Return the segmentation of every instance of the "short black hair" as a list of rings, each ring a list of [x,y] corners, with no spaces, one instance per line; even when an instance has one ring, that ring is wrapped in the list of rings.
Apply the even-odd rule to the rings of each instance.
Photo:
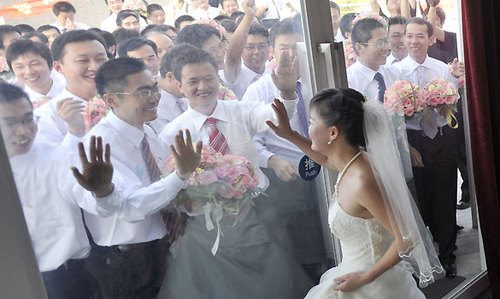
[[[52,7],[53,14],[57,16],[62,12],[76,13],[76,9],[75,8],[70,2],[66,1],[58,1],[60,2],[56,2]]]
[[[231,13],[230,17],[238,23],[237,21],[238,17],[246,15],[245,14],[245,13],[241,11],[236,11],[232,13]]]
[[[14,26],[21,35],[25,34],[26,33],[33,32],[36,30],[33,27],[27,24],[18,24]]]
[[[42,44],[48,45],[48,37],[41,33],[36,31],[32,31],[32,32],[25,33],[25,34],[21,36],[21,39],[30,39],[33,37],[37,37]]]
[[[333,1],[329,1],[330,9],[332,9],[332,8],[337,10],[340,14],[340,7],[337,3]]]
[[[95,77],[95,81],[98,94],[102,96],[107,93],[122,92],[127,84],[127,76],[141,72],[146,70],[146,66],[141,60],[128,57],[122,57],[114,59],[108,61],[101,66],[96,73]]]
[[[275,43],[276,37],[281,35],[294,34],[302,35],[302,32],[300,26],[295,19],[289,18],[288,19],[284,19],[278,22],[271,27],[269,37],[270,44],[274,47]]]
[[[220,22],[223,20],[231,20],[235,21],[229,16],[225,15],[221,14],[222,15],[219,15],[213,18],[213,20]]]
[[[230,19],[224,19],[220,21],[220,25],[227,31],[225,32],[234,33],[238,26],[236,23],[236,22],[229,18]]]
[[[334,125],[339,127],[342,131],[348,143],[353,146],[366,146],[366,142],[364,136],[364,112],[363,103],[366,101],[363,95],[357,91],[349,88],[341,89],[328,88],[317,93],[310,101],[310,108],[315,110],[325,126],[329,127]]]
[[[410,18],[406,24],[405,28],[405,32],[406,34],[406,29],[408,25],[412,24],[423,25],[427,26],[427,31],[428,37],[432,36],[434,33],[432,24],[426,20],[422,18],[416,17],[412,17],[414,18]]]
[[[140,36],[146,36],[152,31],[153,31],[154,28],[158,26],[159,25],[153,24],[149,24],[140,31]]]
[[[341,33],[346,39],[346,33],[351,33],[352,27],[352,22],[357,16],[357,14],[355,13],[347,13],[340,18],[339,24],[339,28],[341,32]]]
[[[218,38],[222,38],[219,31],[213,27],[208,25],[202,24],[192,24],[185,27],[179,32],[175,41],[176,44],[186,43],[201,49],[203,45],[208,39],[214,35],[218,37]]]
[[[176,80],[180,82],[182,77],[182,70],[185,65],[192,64],[210,63],[214,67],[216,74],[218,69],[218,64],[214,57],[209,53],[193,46],[189,44],[184,43],[178,45],[172,49],[170,53],[179,54],[172,57],[172,71]]]
[[[42,33],[45,31],[50,30],[56,30],[59,34],[61,33],[59,29],[56,27],[51,25],[45,24],[46,25],[42,25],[37,28],[36,31]]]
[[[121,27],[124,19],[129,17],[131,16],[135,17],[139,22],[139,16],[135,11],[128,9],[127,9],[120,11],[117,15],[116,22],[117,26]]]
[[[170,30],[176,33],[177,33],[178,30],[173,26],[165,24],[161,24],[163,25],[156,25],[153,29],[152,27],[152,31],[155,31],[167,34],[168,36],[167,31],[169,31]]]
[[[174,25],[178,32],[180,29],[180,27],[181,23],[189,21],[195,21],[195,18],[190,15],[181,15],[174,21]]]
[[[19,35],[20,33],[14,26],[10,25],[0,25],[0,49],[5,49],[5,46],[3,42],[3,39],[6,34],[12,33],[16,33],[16,31]]]
[[[32,104],[26,92],[25,92],[20,88],[19,87],[12,84],[6,83],[0,81],[0,103],[12,103],[18,101],[22,99],[26,99],[30,104],[32,107]]]
[[[105,45],[106,50],[108,53],[108,58],[114,58],[115,53],[111,53],[107,50],[111,47],[114,46],[118,45],[117,44],[113,35],[107,31],[99,29],[100,28],[91,28],[87,30],[95,33],[101,37],[105,42],[106,46]]]
[[[35,42],[29,39],[20,39],[22,40],[17,40],[12,43],[8,48],[6,54],[6,60],[9,67],[12,71],[12,61],[16,60],[19,57],[28,53],[32,53],[40,56],[45,59],[50,70],[52,68],[53,60],[51,56],[51,53],[48,47],[44,44],[39,42]]]
[[[130,51],[133,51],[141,47],[145,46],[149,46],[152,48],[156,55],[158,55],[157,47],[155,43],[154,42],[143,37],[134,37],[132,38],[124,41],[119,44],[118,43],[118,47],[117,51],[118,57],[127,57],[127,53]]]
[[[388,20],[388,28],[389,28],[393,25],[406,25],[406,24],[408,20],[405,18],[401,16],[397,16],[395,17],[390,17]]]
[[[249,30],[249,35],[255,35],[264,37],[267,41],[269,38],[269,31],[257,23],[252,23]]]
[[[158,4],[149,4],[147,7],[146,11],[147,11],[148,16],[152,14],[154,12],[160,10],[164,12],[164,10],[162,6]]]
[[[169,72],[173,72],[173,62],[176,58],[181,56],[192,46],[185,43],[183,43],[183,44],[175,46],[166,54],[163,56],[160,62],[160,76],[164,78],[165,78],[167,73]],[[185,47],[188,46],[190,47]]]
[[[116,43],[116,44],[120,44],[122,42],[134,37],[139,37],[139,32],[138,32],[135,30],[125,29],[120,27],[115,30],[114,30],[112,34],[115,39]]]
[[[72,30],[64,33],[58,36],[53,42],[51,46],[52,56],[54,60],[61,60],[65,54],[65,46],[70,43],[80,42],[87,41],[91,41],[95,40],[102,44],[106,50],[106,43],[103,38],[96,33],[91,31],[83,30]]]
[[[351,32],[351,38],[353,46],[357,43],[365,43],[369,41],[372,37],[372,31],[379,28],[385,28],[384,24],[377,20],[373,18],[366,18],[359,21],[353,25]]]

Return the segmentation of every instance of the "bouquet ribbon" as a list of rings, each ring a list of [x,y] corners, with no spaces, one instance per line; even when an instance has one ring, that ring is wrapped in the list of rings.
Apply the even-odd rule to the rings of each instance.
[[[218,250],[220,242],[221,235],[223,236],[220,225],[220,221],[222,220],[223,216],[223,208],[221,204],[213,204],[209,202],[204,205],[204,212],[206,224],[207,231],[211,231],[215,228],[212,221],[212,215],[216,223],[217,229],[217,235],[214,244],[211,249],[211,253],[215,256]]]

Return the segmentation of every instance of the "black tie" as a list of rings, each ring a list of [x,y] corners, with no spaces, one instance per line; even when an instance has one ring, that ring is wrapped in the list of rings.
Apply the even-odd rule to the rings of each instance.
[[[378,93],[378,101],[383,102],[384,102],[384,96],[386,89],[385,81],[383,76],[381,73],[377,72],[374,77],[374,80],[377,81],[378,85],[379,92]]]

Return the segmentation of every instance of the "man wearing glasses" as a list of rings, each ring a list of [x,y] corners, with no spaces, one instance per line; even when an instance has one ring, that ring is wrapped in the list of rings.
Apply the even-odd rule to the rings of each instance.
[[[163,177],[161,171],[164,167],[169,150],[161,147],[156,134],[145,123],[155,120],[160,96],[158,85],[152,74],[141,60],[128,57],[123,57],[106,62],[97,72],[95,78],[97,90],[111,110],[83,139],[88,140],[93,135],[102,136],[112,147],[111,159],[117,175],[115,186],[127,200],[119,200],[102,202],[101,208],[115,212],[111,217],[100,217],[85,214],[87,224],[97,246],[93,247],[87,265],[92,274],[96,277],[106,298],[152,298],[156,296],[164,269],[164,262],[169,243],[168,239],[164,238],[174,225],[165,227],[160,210],[168,205],[185,185],[185,181],[197,167],[200,159],[201,143],[194,150],[187,133],[186,147],[171,149],[175,157],[180,157],[176,172]],[[177,141],[184,138],[177,135]],[[169,233],[168,238],[174,237]]]
[[[357,90],[366,96],[369,100],[373,100],[383,102],[385,90],[400,78],[400,73],[395,67],[389,66],[385,66],[386,60],[390,53],[390,44],[387,38],[388,34],[385,25],[379,21],[371,18],[367,18],[361,20],[354,25],[351,32],[352,45],[358,57],[357,61],[347,69],[347,74],[349,87]]]

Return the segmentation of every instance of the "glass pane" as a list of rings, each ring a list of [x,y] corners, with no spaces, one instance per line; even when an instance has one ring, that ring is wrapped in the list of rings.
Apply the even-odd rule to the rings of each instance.
[[[172,27],[159,27],[141,33],[144,38],[138,38],[134,28],[144,22],[133,12],[121,12],[122,31],[113,32],[115,40],[121,40],[117,48],[95,36],[110,37],[98,30],[78,31],[85,24],[97,26],[104,20],[87,13],[88,5],[82,1],[74,3],[78,14],[71,13],[71,7],[61,8],[60,17],[68,15],[65,21],[53,24],[61,30],[58,38],[33,36],[52,45],[53,67],[47,47],[26,40],[15,41],[20,35],[13,30],[6,54],[13,70],[4,72],[5,79],[17,85],[2,85],[0,108],[0,123],[38,265],[50,298],[75,296],[117,298],[301,298],[318,282],[320,275],[333,264],[330,234],[326,227],[325,206],[317,198],[324,198],[325,186],[321,176],[308,182],[299,176],[299,163],[303,156],[299,148],[273,134],[265,122],[275,117],[271,102],[278,97],[291,108],[292,127],[305,135],[308,131],[308,101],[313,95],[299,2],[259,1],[251,8],[245,8],[246,16],[240,18],[240,32],[233,32],[236,22],[228,19],[217,21],[199,20],[172,35]],[[168,145],[175,144],[178,130],[189,129],[193,142],[202,141],[204,145],[200,165],[194,149],[176,144],[181,163],[176,162]],[[209,0],[189,2],[189,7],[177,7],[179,15],[165,19],[167,24],[174,24],[175,18],[187,12],[196,18],[212,17],[215,7],[204,9]],[[98,135],[110,145],[113,176],[110,186],[110,165],[93,155],[94,150],[102,154],[100,146],[90,144],[92,135]],[[81,162],[78,155],[78,141],[83,141],[89,162]],[[85,172],[78,183],[70,169],[71,165]],[[36,26],[49,23],[42,16],[30,23]],[[49,35],[55,28],[42,26],[42,34]],[[120,55],[138,59],[115,59],[114,50]],[[8,23],[19,24],[25,20],[5,19]],[[172,41],[189,44],[172,47]],[[111,11],[116,3],[110,0],[108,4]],[[270,76],[274,69],[278,78]]]
[[[442,296],[456,292],[485,270],[485,266],[477,223],[477,214],[467,166],[467,116],[464,110],[466,98],[463,88],[463,77],[454,78],[446,65],[456,59],[463,62],[463,46],[461,34],[460,2],[452,0],[440,2],[437,8],[430,7],[429,1],[339,1],[341,12],[339,32],[343,32],[347,71],[349,86],[362,92],[369,101],[384,101],[390,106],[390,93],[398,90],[395,83],[399,80],[406,80],[420,86],[420,90],[429,90],[433,80],[440,78],[453,83],[461,98],[455,106],[455,112],[448,113],[448,117],[454,117],[454,121],[442,121],[429,127],[425,122],[426,116],[417,121],[407,118],[407,130],[409,145],[420,153],[423,160],[423,167],[413,167],[413,178],[408,184],[417,203],[425,223],[430,228],[441,262],[448,271],[448,279],[437,282],[423,291],[428,296]],[[430,39],[425,23],[418,21],[406,24],[407,18],[424,16],[430,22],[434,22],[433,31],[434,35]],[[415,28],[420,26],[422,40],[418,40]],[[436,134],[429,132],[430,127],[439,128]],[[377,81],[377,72],[383,76],[383,82]],[[410,3],[410,9],[404,10],[405,3]],[[405,20],[394,18],[402,15],[407,16]],[[441,147],[437,147],[441,140],[446,140]],[[365,20],[370,19],[380,21],[376,23]],[[407,116],[414,113],[406,110]],[[428,72],[420,68],[433,69]]]

